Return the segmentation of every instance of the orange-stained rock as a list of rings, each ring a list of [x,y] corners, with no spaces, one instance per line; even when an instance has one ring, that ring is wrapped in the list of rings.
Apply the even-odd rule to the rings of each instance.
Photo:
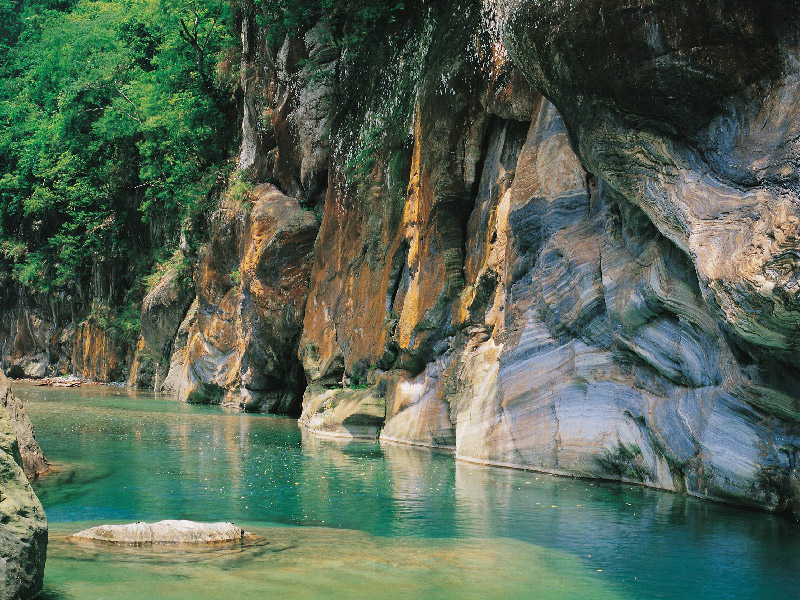
[[[73,352],[72,362],[75,375],[85,379],[102,382],[116,382],[125,380],[128,370],[127,347],[124,342],[107,329],[87,321],[77,326],[72,344]]]
[[[0,326],[0,337],[2,341],[4,370],[13,378],[41,378],[51,376],[71,375],[100,382],[116,382],[127,379],[129,358],[133,349],[128,347],[128,341],[112,329],[105,328],[91,318],[76,324],[72,322],[61,323],[53,320],[53,315],[42,316],[41,307],[20,306],[3,314]]]
[[[358,185],[344,186],[333,164],[299,351],[309,383],[300,423],[313,434],[353,436],[353,423],[365,422],[387,442],[454,447],[458,459],[559,473],[630,481],[705,497],[797,513],[800,508],[793,448],[800,447],[797,371],[779,362],[787,356],[774,351],[775,365],[766,365],[761,350],[734,338],[738,329],[768,328],[789,313],[751,310],[731,327],[731,313],[716,302],[731,290],[706,290],[707,268],[727,269],[723,258],[686,250],[713,243],[733,211],[691,231],[689,246],[669,233],[669,223],[647,203],[682,201],[669,191],[701,186],[714,175],[648,163],[673,152],[671,145],[633,127],[586,130],[580,140],[594,151],[592,166],[614,167],[605,180],[589,173],[571,146],[567,128],[555,107],[520,81],[518,72],[506,70],[503,54],[495,45],[478,67],[462,65],[464,41],[450,22],[447,33],[434,30],[418,85],[411,143],[400,155],[378,157],[371,175]],[[783,220],[770,244],[795,244],[789,210],[773,202],[775,217],[758,228]],[[788,287],[797,279],[792,256],[783,259],[781,276]],[[738,217],[728,241],[749,222]],[[593,114],[572,113],[573,122],[591,121]],[[796,80],[778,81],[773,96]],[[547,11],[547,3],[530,3],[531,11]],[[797,104],[788,103],[781,114],[793,114]],[[527,70],[536,79],[535,56]],[[709,193],[703,201],[726,202]],[[738,246],[733,258],[751,251]]]
[[[162,389],[176,393],[184,400],[197,403],[221,403],[254,411],[290,413],[297,409],[303,386],[302,372],[297,355],[297,346],[307,294],[317,222],[312,212],[303,210],[296,199],[285,196],[270,185],[261,185],[241,205],[230,201],[213,216],[210,242],[202,249],[197,284],[197,302],[178,329],[173,345],[171,364]]]

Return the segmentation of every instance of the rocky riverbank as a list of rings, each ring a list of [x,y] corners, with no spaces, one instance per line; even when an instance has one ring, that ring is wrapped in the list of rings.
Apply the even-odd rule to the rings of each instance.
[[[11,600],[33,598],[41,590],[43,578],[47,544],[47,520],[43,509],[28,481],[48,471],[48,464],[34,438],[32,426],[20,402],[12,393],[8,380],[0,372],[0,523],[0,599]]]

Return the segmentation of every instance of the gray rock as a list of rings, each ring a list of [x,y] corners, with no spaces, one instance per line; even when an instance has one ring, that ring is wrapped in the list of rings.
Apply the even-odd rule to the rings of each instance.
[[[76,533],[72,537],[85,540],[92,540],[122,544],[204,544],[240,540],[244,538],[247,534],[243,529],[231,523],[226,522],[212,523],[203,523],[186,520],[165,520],[150,524],[142,522],[120,525],[102,525]]]
[[[29,455],[32,438],[27,441],[23,453],[17,438],[17,431],[8,410],[10,408],[18,420],[24,414],[18,401],[10,393],[7,380],[0,373],[0,384],[5,390],[3,404],[0,408],[0,600],[11,600],[32,598],[41,591],[47,547],[47,523],[44,510],[29,484],[22,467],[24,455]],[[35,460],[28,463],[35,465]]]
[[[194,296],[190,273],[187,265],[182,265],[180,258],[176,263],[180,266],[168,268],[156,285],[143,300],[140,319],[142,336],[150,353],[156,361],[155,385],[157,389],[165,377],[168,370],[172,348],[175,337]]]
[[[347,423],[370,416],[370,428],[379,428],[380,410],[369,414],[355,399],[379,398],[385,409],[381,440],[433,446],[454,446],[457,459],[564,474],[621,480],[800,516],[798,336],[800,332],[800,209],[798,125],[798,14],[792,1],[769,6],[750,0],[654,2],[497,0],[491,3],[513,60],[528,80],[552,102],[517,85],[475,105],[502,66],[501,40],[496,38],[491,61],[465,72],[460,69],[470,25],[447,18],[447,34],[434,27],[418,86],[409,176],[393,189],[390,165],[377,165],[369,187],[330,190],[319,238],[300,348],[308,380],[301,425],[317,434],[348,433]],[[515,98],[513,110],[504,110],[503,98]],[[326,389],[348,383],[364,390]],[[527,105],[531,122],[519,122]]]
[[[20,400],[13,395],[8,379],[0,373],[0,403],[10,418],[15,430],[18,442],[22,467],[27,477],[32,480],[45,473],[50,469],[48,462],[34,437],[33,427],[26,413]]]

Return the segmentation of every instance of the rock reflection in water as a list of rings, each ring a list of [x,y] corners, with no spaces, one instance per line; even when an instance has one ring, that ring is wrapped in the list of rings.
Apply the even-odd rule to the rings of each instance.
[[[768,514],[735,509],[635,486],[571,479],[455,461],[451,453],[397,444],[320,439],[301,432],[295,421],[194,406],[113,388],[58,390],[19,387],[43,450],[62,469],[36,483],[52,528],[45,582],[50,598],[169,598],[272,597],[591,598],[792,598],[800,566],[800,536],[797,526]],[[64,536],[97,524],[168,519],[233,522],[259,535],[264,544],[194,553],[105,553],[63,541]]]

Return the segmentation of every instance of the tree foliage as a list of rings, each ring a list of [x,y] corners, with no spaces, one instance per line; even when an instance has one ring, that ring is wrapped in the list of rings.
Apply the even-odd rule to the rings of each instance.
[[[0,0],[0,257],[6,282],[15,281],[35,293],[56,293],[103,298],[110,304],[118,304],[159,255],[169,255],[178,243],[182,224],[194,212],[201,211],[230,153],[235,110],[230,93],[218,84],[215,69],[218,55],[234,43],[229,4],[215,0],[132,0],[116,1]]]
[[[238,125],[235,92],[239,29],[242,22],[255,23],[266,63],[287,36],[300,36],[320,22],[338,54],[336,81],[331,111],[339,130],[353,129],[351,136],[370,142],[356,158],[394,137],[406,137],[414,69],[396,74],[383,72],[376,55],[399,56],[398,64],[409,64],[404,53],[416,54],[416,47],[403,47],[415,28],[405,23],[423,0],[239,0],[0,0],[0,286],[21,288],[25,293],[71,299],[74,305],[107,307],[108,312],[129,315],[161,262],[170,260],[182,234],[197,233],[189,224],[199,221],[227,177]],[[367,97],[387,98],[379,108],[355,99]],[[361,121],[371,123],[369,131],[362,131]]]

